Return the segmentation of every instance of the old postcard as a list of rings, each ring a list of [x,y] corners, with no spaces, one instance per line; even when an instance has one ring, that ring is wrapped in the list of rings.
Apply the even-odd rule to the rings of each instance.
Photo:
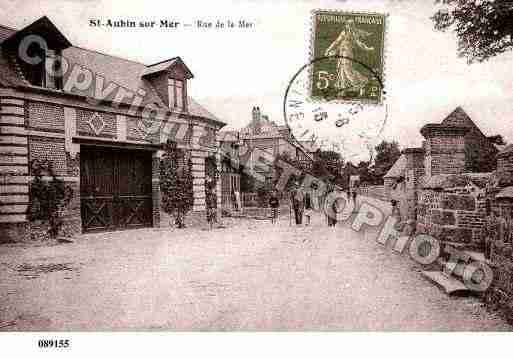
[[[81,331],[511,331],[513,320],[513,111],[513,2],[488,0],[446,1],[341,0],[295,1],[146,1],[142,3],[102,0],[0,1],[0,332],[57,332],[61,335],[39,335],[36,345],[42,350],[59,350],[74,346],[69,333]]]

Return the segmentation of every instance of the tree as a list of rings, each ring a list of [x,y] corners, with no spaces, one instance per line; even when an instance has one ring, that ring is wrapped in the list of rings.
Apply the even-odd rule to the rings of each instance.
[[[340,153],[331,150],[325,151],[317,150],[316,155],[316,159],[319,160],[329,174],[335,178],[340,177],[342,169],[344,165],[344,161]]]
[[[342,181],[337,183],[338,184],[342,186],[344,188],[348,188],[349,186],[350,176],[355,175],[359,175],[359,171],[357,166],[355,166],[352,162],[348,161],[345,165],[342,171]]]
[[[176,142],[169,140],[164,146],[164,154],[160,164],[160,186],[162,197],[162,207],[165,212],[171,215],[175,216],[175,224],[180,228],[184,228],[184,221],[186,213],[192,209],[193,201],[193,191],[192,162],[187,159],[183,150],[177,148]]]
[[[272,186],[275,188],[284,171],[282,163],[284,162],[293,167],[297,169],[301,172],[299,175],[292,174],[288,179],[288,181],[285,185],[284,191],[290,191],[294,182],[297,181],[301,182],[303,176],[306,170],[298,160],[292,158],[289,152],[284,152],[278,154],[275,158],[273,166],[273,171],[274,173]]]
[[[454,29],[458,38],[458,54],[463,57],[467,58],[468,63],[484,61],[492,57],[512,49],[513,47],[513,2],[504,0],[435,0],[441,7],[432,17],[435,29],[441,31],[445,31],[449,29]]]
[[[384,140],[375,147],[376,153],[374,164],[374,175],[379,178],[382,178],[389,170],[394,164],[400,156],[401,154],[398,143],[396,141],[388,142]]]

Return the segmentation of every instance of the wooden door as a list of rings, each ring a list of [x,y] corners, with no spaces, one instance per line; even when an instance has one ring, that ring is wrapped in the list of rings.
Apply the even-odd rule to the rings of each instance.
[[[151,226],[152,220],[151,151],[132,151],[113,148],[100,148],[92,147],[81,149],[81,206],[82,226],[84,232],[113,230]]]

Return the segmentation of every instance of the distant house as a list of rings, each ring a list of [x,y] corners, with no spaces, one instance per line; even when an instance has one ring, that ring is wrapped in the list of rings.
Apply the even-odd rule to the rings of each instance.
[[[405,155],[401,153],[401,155],[390,169],[383,178],[384,182],[385,192],[388,197],[393,198],[392,193],[403,188],[400,188],[405,185],[404,181],[406,173],[406,168],[407,160]]]
[[[293,138],[287,125],[279,125],[269,119],[267,115],[263,115],[259,107],[253,107],[251,113],[251,119],[247,125],[239,130],[225,130],[220,132],[220,144],[223,151],[224,155],[228,154],[247,169],[253,169],[257,174],[260,183],[271,179],[273,175],[272,169],[266,168],[258,163],[262,150],[266,154],[268,158],[274,159],[279,155],[286,155],[292,160],[300,161],[306,168],[310,168],[314,159],[314,155],[310,152],[311,148],[305,147]],[[230,197],[229,193],[240,189],[240,178],[237,179],[236,170],[228,165],[228,161],[226,161],[226,166],[223,167],[222,179],[223,197],[228,201]],[[223,206],[229,207],[231,206],[223,201]]]

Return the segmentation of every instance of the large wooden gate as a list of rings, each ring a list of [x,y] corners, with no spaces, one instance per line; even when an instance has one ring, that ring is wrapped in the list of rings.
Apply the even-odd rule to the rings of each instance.
[[[83,231],[101,231],[152,226],[152,184],[151,180],[152,162],[151,151],[132,151],[113,148],[82,147],[80,155],[81,167],[81,214]]]

